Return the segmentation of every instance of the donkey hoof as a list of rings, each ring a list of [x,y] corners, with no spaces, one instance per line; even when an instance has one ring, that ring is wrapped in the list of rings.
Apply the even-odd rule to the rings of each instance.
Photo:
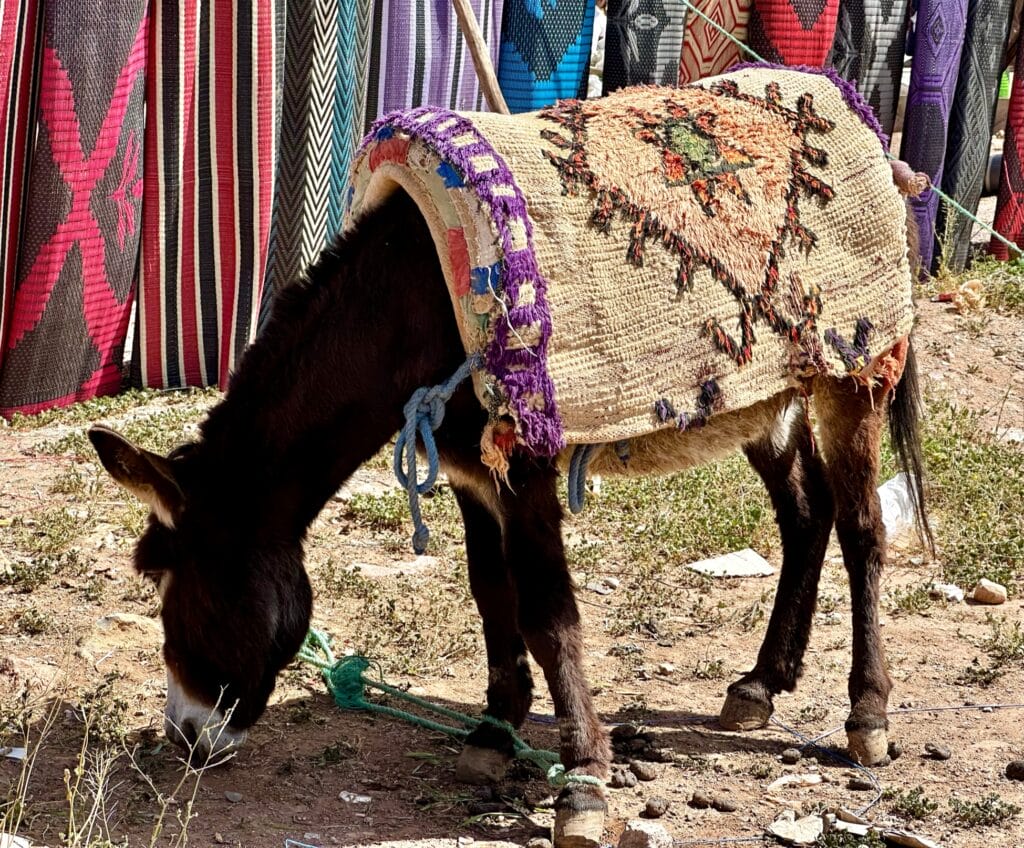
[[[885,761],[888,755],[888,745],[887,732],[884,727],[861,727],[847,728],[848,748],[851,758],[856,762],[865,766],[879,765]]]
[[[553,830],[553,848],[597,848],[604,843],[602,839],[607,808],[607,803],[601,790],[594,786],[571,784],[562,790],[555,802],[555,818]]]
[[[464,783],[479,784],[497,783],[503,779],[511,758],[504,752],[489,748],[465,744],[455,766],[455,779]]]
[[[747,731],[765,727],[768,723],[773,712],[773,705],[770,698],[757,695],[747,687],[731,687],[719,715],[719,723],[722,728],[732,731]]]
[[[597,848],[602,844],[605,816],[605,810],[585,810],[557,809],[553,829],[553,848]]]

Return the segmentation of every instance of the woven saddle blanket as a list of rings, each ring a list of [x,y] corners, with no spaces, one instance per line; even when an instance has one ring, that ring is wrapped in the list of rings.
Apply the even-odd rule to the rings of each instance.
[[[467,353],[481,357],[473,385],[491,420],[481,442],[484,453],[522,448],[536,455],[554,456],[568,444],[619,442],[669,428],[690,429],[725,411],[743,409],[821,373],[870,381],[874,363],[910,331],[913,317],[904,202],[896,187],[872,113],[850,86],[821,73],[751,66],[679,89],[640,86],[594,101],[562,101],[542,111],[512,116],[453,112],[428,107],[388,115],[365,138],[352,169],[345,225],[349,228],[397,187],[412,196],[431,228]]]

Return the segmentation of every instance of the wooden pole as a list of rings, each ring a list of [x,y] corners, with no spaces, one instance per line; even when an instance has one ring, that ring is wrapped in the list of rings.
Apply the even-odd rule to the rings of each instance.
[[[480,86],[493,112],[504,114],[510,113],[499,86],[493,64],[474,12],[467,0],[452,0],[462,34],[468,45]]]

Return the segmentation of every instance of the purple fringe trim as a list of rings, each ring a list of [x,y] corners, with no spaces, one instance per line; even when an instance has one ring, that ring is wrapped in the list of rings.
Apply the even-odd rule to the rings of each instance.
[[[521,284],[533,284],[536,294],[533,305],[521,307],[512,306],[494,322],[494,332],[485,352],[485,366],[503,388],[509,405],[519,422],[519,435],[527,450],[536,455],[553,457],[565,446],[564,431],[555,400],[554,385],[547,371],[547,352],[552,326],[546,298],[547,282],[540,272],[533,247],[533,231],[525,199],[505,161],[469,120],[453,112],[439,108],[422,107],[411,111],[394,112],[378,120],[360,146],[359,154],[390,128],[399,130],[426,143],[445,161],[457,169],[465,184],[490,207],[491,217],[501,240],[503,256],[498,295],[506,295],[507,304],[517,304]],[[517,329],[524,329],[536,323],[540,324],[540,338],[535,348],[509,349],[508,344]],[[510,222],[524,221],[528,247],[518,251],[513,249]],[[478,174],[472,164],[473,157],[490,154],[498,164],[496,169]],[[455,146],[451,140],[469,132],[477,139],[469,145]],[[533,409],[529,398],[538,393],[544,398],[544,410]],[[512,185],[513,196],[494,192],[499,185]],[[447,128],[439,129],[439,125],[453,120]]]
[[[858,115],[862,122],[877,135],[885,151],[889,153],[889,138],[883,129],[873,109],[858,90],[853,83],[843,77],[832,67],[818,67],[803,65],[792,66],[763,62],[741,62],[730,67],[726,73],[752,68],[794,71],[825,76],[835,85],[853,112]]]

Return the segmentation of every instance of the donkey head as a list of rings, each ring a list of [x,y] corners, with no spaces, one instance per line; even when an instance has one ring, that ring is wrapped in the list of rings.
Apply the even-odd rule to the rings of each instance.
[[[301,539],[273,532],[274,521],[265,516],[274,506],[266,503],[263,510],[253,509],[247,496],[227,498],[226,470],[214,468],[198,444],[184,445],[165,457],[143,450],[109,429],[95,425],[88,433],[104,467],[114,479],[153,509],[135,551],[135,569],[154,580],[161,594],[168,693],[165,711],[165,731],[170,739],[187,747],[204,760],[239,746],[266,706],[278,672],[292,659],[302,642],[311,617],[311,589],[302,564]]]

